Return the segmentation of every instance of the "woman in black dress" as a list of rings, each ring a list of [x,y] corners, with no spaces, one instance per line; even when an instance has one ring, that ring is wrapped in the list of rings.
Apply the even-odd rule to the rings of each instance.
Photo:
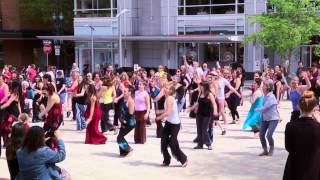
[[[284,172],[283,180],[320,180],[320,124],[315,120],[313,116],[314,110],[317,105],[317,102],[313,92],[311,91],[305,91],[303,94],[299,104],[301,114],[300,118],[295,121],[291,121],[286,125],[285,134],[285,148],[289,153]]]
[[[231,115],[233,120],[231,124],[236,124],[237,121],[239,121],[239,114],[237,110],[237,108],[240,104],[241,100],[242,99],[233,92],[234,91],[229,91],[226,95],[228,106],[229,110],[230,108]],[[241,72],[237,70],[235,70],[234,72],[233,70],[232,76],[233,78],[230,83],[233,88],[240,94],[241,94],[240,90],[241,84]]]

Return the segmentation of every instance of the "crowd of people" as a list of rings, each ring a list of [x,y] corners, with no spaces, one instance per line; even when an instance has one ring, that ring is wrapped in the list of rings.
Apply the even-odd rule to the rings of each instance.
[[[169,166],[171,161],[170,148],[173,155],[185,168],[188,164],[188,157],[179,146],[178,136],[181,125],[180,112],[188,112],[190,118],[195,118],[197,135],[193,141],[197,144],[193,149],[203,149],[205,145],[208,150],[212,150],[216,126],[223,135],[227,135],[228,124],[236,124],[243,123],[241,128],[253,130],[255,137],[259,137],[263,152],[258,156],[272,156],[274,152],[274,145],[273,134],[278,124],[283,119],[278,111],[278,105],[284,98],[292,101],[292,115],[286,129],[286,148],[289,153],[284,179],[294,179],[292,173],[303,178],[307,172],[319,175],[320,168],[316,166],[320,150],[317,145],[318,132],[320,125],[318,123],[319,117],[315,111],[319,104],[320,88],[320,65],[314,65],[310,68],[299,67],[296,76],[290,78],[290,84],[287,82],[289,78],[285,69],[280,66],[271,67],[266,65],[262,72],[255,72],[251,88],[252,92],[251,107],[246,118],[242,122],[237,107],[243,104],[243,97],[248,95],[244,94],[245,70],[240,66],[228,66],[222,67],[217,63],[216,67],[209,68],[205,62],[201,67],[198,62],[189,60],[185,55],[182,66],[170,74],[167,68],[160,65],[157,70],[152,69],[148,72],[143,68],[130,72],[123,71],[119,69],[114,70],[111,64],[103,71],[82,74],[76,63],[72,65],[70,76],[65,77],[62,70],[56,71],[53,66],[48,67],[48,71],[39,71],[35,65],[31,65],[19,72],[16,68],[7,65],[3,68],[0,78],[0,147],[2,138],[6,153],[11,179],[26,179],[31,178],[45,179],[67,177],[67,172],[54,164],[65,160],[65,147],[59,131],[60,126],[64,123],[64,117],[69,117],[76,122],[75,131],[86,131],[84,143],[89,144],[106,144],[108,132],[114,132],[117,138],[120,156],[125,157],[134,150],[125,139],[126,135],[134,129],[134,142],[139,145],[147,142],[146,130],[152,123],[156,124],[156,137],[161,139],[161,151],[163,155],[163,166]],[[299,146],[308,146],[313,160],[305,160],[303,156],[304,152]],[[318,172],[303,171],[298,167],[297,162],[303,162],[306,170],[309,166]],[[28,124],[33,123],[43,122],[43,127]],[[304,126],[307,130],[298,130]],[[112,119],[110,110],[114,111]],[[155,117],[149,115],[154,111]],[[229,110],[231,118],[227,115]]]

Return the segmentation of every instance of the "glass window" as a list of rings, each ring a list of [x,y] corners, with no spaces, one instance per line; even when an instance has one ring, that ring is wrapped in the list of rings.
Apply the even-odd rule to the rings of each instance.
[[[179,7],[178,10],[178,14],[180,15],[184,15],[184,7]]]
[[[210,30],[209,32],[209,27],[186,27],[186,34],[209,34]]]
[[[244,5],[238,5],[238,13],[243,14],[244,12]]]
[[[97,9],[110,9],[111,7],[111,1],[99,0],[97,0]]]
[[[244,3],[244,0],[238,0],[238,3]]]
[[[205,15],[210,14],[210,10],[209,6],[205,7],[186,7],[186,15]]]
[[[179,4],[177,5],[182,6],[184,5],[184,0],[179,0]]]
[[[235,4],[235,0],[212,0],[212,4]]]
[[[78,17],[110,17],[114,14],[115,17],[116,13],[114,13],[117,8],[117,0],[77,0],[77,4],[76,15]],[[111,12],[113,11],[113,12],[112,14]]]
[[[214,14],[235,14],[235,6],[233,5],[227,5],[223,6],[212,6],[211,9],[211,13]]]
[[[210,0],[184,0],[186,1],[186,5],[210,5]]]

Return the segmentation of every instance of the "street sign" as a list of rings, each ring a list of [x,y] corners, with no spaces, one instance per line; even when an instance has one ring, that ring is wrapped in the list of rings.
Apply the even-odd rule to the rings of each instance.
[[[43,49],[44,53],[48,55],[49,54],[52,52],[52,45],[51,47],[52,43],[50,40],[43,40]]]
[[[55,54],[56,56],[60,56],[61,52],[61,46],[60,45],[56,45],[54,46],[55,50]]]
[[[49,54],[52,52],[52,48],[51,45],[44,45],[43,48],[44,53],[48,55]]]

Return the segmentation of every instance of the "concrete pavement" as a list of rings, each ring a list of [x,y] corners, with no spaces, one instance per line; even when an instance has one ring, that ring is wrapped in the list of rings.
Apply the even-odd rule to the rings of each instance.
[[[84,145],[85,131],[81,132],[75,131],[76,127],[75,122],[67,120],[61,128],[66,145],[67,155],[66,160],[58,165],[68,170],[75,180],[98,180],[107,179],[126,180],[143,179],[192,180],[274,180],[278,180],[282,179],[287,153],[284,147],[284,130],[286,122],[290,119],[291,106],[289,101],[282,101],[279,110],[284,121],[278,126],[274,136],[276,149],[273,157],[262,157],[256,156],[262,151],[259,139],[253,138],[253,133],[241,130],[241,124],[229,125],[226,136],[220,136],[220,130],[216,128],[212,152],[206,149],[198,150],[192,149],[195,145],[192,141],[196,135],[195,119],[188,119],[186,113],[181,114],[183,124],[179,136],[180,145],[182,149],[188,157],[189,163],[188,168],[181,168],[179,163],[173,158],[170,167],[161,167],[162,160],[162,155],[160,151],[160,139],[155,138],[155,124],[147,128],[147,143],[143,145],[137,145],[133,143],[133,130],[127,137],[128,141],[134,149],[133,153],[128,157],[124,158],[119,158],[118,146],[116,142],[116,136],[112,134],[107,135],[109,141],[104,145]],[[0,178],[9,178],[6,162],[3,154],[0,160]],[[239,112],[242,120],[245,118],[250,106],[249,102],[245,101],[244,106],[239,107]]]

